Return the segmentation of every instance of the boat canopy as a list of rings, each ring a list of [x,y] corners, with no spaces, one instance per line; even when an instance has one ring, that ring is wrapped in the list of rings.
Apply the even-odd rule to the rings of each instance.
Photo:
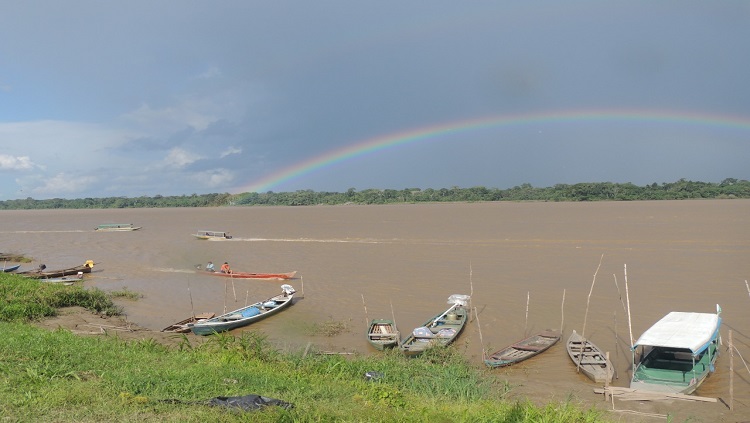
[[[718,314],[686,312],[670,312],[645,332],[641,336],[632,348],[634,349],[639,346],[647,346],[688,349],[695,355],[706,349],[713,340],[717,337],[721,323],[721,319]]]

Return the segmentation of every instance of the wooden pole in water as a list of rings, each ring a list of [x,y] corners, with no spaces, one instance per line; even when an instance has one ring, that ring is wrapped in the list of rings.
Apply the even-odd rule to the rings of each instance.
[[[629,292],[627,276],[627,268],[625,263],[624,266],[624,270],[625,286],[627,307],[628,321],[630,341],[630,348],[632,352],[632,358],[631,362],[633,373],[635,370],[635,352],[633,349],[634,339],[633,341],[632,324],[631,313],[629,299]]]
[[[616,357],[620,356],[619,355],[618,339],[617,324],[617,320],[616,311],[614,311],[613,315],[614,323],[615,345]],[[614,375],[616,379],[619,379],[619,375],[618,375],[616,370],[616,366],[613,366]]]
[[[192,296],[189,284],[189,281],[188,283],[188,291],[190,300],[192,317],[193,317],[193,320],[195,320],[195,314],[194,309]]]
[[[746,280],[745,279],[746,288],[748,292],[748,295],[750,295],[750,285],[748,285],[748,281]]]
[[[480,322],[479,321],[478,312],[476,307],[474,307],[475,314],[475,318],[477,323],[478,330],[480,338],[480,345],[482,348],[482,360],[486,359],[486,352],[484,346],[483,339]]]
[[[366,321],[366,327],[369,326],[370,321],[369,320],[369,319],[365,302],[364,296],[365,295],[361,294],[363,305],[365,313]]]
[[[733,409],[733,401],[734,393],[733,389],[734,375],[734,356],[733,345],[732,330],[729,330],[728,334],[730,355],[730,376],[729,380],[730,385],[729,389],[730,393],[730,397],[729,408],[731,412]]]
[[[527,301],[526,306],[525,323],[524,336],[526,336],[527,335],[528,321],[529,306],[530,298],[530,291],[527,291]]]
[[[625,309],[625,305],[622,298],[617,280],[616,276],[614,273],[613,275],[616,287],[618,291],[618,296],[620,300],[623,307],[623,310],[626,311]]]
[[[594,274],[592,283],[588,297],[587,301],[587,305],[585,313],[583,326],[582,330],[581,337],[585,339],[585,333],[587,318],[588,311],[589,309],[590,299],[592,294],[596,279],[597,274],[601,265],[601,264],[603,257],[603,253],[601,257],[600,256],[600,261]]]
[[[233,291],[234,301],[237,302],[237,299],[235,287],[233,276],[233,275],[234,274],[230,273],[230,277]]]
[[[300,277],[301,287],[301,295],[303,299],[304,297],[304,281],[303,277]]]
[[[227,297],[227,283],[225,279],[225,288],[224,305],[224,313],[223,313],[224,315],[227,311],[226,299]]]
[[[564,289],[563,294],[561,308],[561,320],[560,333],[562,337],[564,326],[564,305],[565,301],[566,289]]]

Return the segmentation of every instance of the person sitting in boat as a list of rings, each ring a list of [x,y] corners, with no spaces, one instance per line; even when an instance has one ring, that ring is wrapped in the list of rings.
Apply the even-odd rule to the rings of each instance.
[[[206,271],[213,272],[215,272],[215,268],[213,263],[211,262],[213,261],[209,261],[207,265],[206,266]]]
[[[220,271],[221,273],[225,273],[230,274],[231,272],[230,266],[229,266],[228,262],[223,262],[225,263],[221,266]]]

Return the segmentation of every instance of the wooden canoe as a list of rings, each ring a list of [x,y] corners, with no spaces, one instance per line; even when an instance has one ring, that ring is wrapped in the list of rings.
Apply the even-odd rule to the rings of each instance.
[[[232,273],[212,272],[206,271],[201,272],[209,275],[216,276],[235,278],[240,279],[259,279],[282,280],[286,280],[294,278],[297,272],[295,271],[284,273],[260,273],[242,272],[232,271]]]
[[[278,313],[293,304],[293,298],[296,290],[291,286],[285,284],[281,286],[282,293],[275,296],[227,313],[195,323],[188,323],[188,326],[195,335],[209,335],[231,330],[248,325],[257,321]]]
[[[2,272],[13,272],[20,268],[20,266],[22,265],[18,264],[16,265],[5,267],[2,268]]]
[[[453,304],[445,311],[435,316],[429,320],[422,326],[414,329],[411,334],[400,343],[399,347],[404,354],[408,357],[414,357],[420,355],[426,350],[434,346],[445,346],[449,345],[458,337],[468,321],[469,311],[468,305],[469,295],[454,295],[449,298],[449,304]],[[453,301],[453,297],[460,297],[460,299]]]
[[[85,264],[78,266],[65,269],[55,270],[41,270],[37,269],[23,272],[17,272],[16,274],[31,278],[40,279],[58,278],[60,277],[77,275],[80,272],[84,274],[91,273],[94,263],[93,261],[89,260]]]
[[[517,342],[503,349],[497,351],[489,355],[484,361],[488,367],[493,368],[508,366],[528,359],[545,351],[554,345],[560,340],[561,336],[560,332],[548,329]]]
[[[606,359],[606,355],[595,345],[581,336],[574,330],[569,338],[567,342],[567,348],[568,354],[576,367],[594,382],[599,383],[611,382],[614,375],[614,369],[612,363]]]
[[[398,345],[400,337],[399,333],[393,320],[387,319],[374,319],[369,323],[368,334],[368,342],[375,348],[381,351]]]
[[[203,313],[197,314],[195,316],[191,316],[186,319],[180,321],[170,325],[161,330],[161,332],[178,333],[187,333],[191,331],[190,327],[187,325],[190,323],[194,323],[198,322],[215,317],[217,314],[210,312]]]

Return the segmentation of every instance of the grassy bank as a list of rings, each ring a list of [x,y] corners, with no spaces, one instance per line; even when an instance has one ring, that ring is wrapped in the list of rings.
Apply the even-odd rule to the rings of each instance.
[[[173,346],[163,345],[152,339],[126,341],[115,336],[82,337],[65,330],[50,331],[38,328],[26,322],[50,315],[48,307],[75,305],[102,312],[114,310],[102,304],[112,300],[103,293],[75,287],[54,286],[0,274],[0,373],[2,380],[0,387],[0,414],[11,421],[99,422],[104,421],[235,422],[358,422],[596,422],[605,420],[597,411],[581,409],[577,404],[563,403],[537,407],[529,403],[508,402],[503,399],[511,387],[491,373],[473,367],[451,348],[433,349],[420,359],[406,359],[396,351],[373,357],[323,355],[312,352],[279,352],[259,333],[247,330],[242,336],[214,335],[207,342],[191,343],[192,336],[176,335],[178,342]],[[242,412],[206,406],[206,400],[219,396],[237,396],[258,394],[292,403],[294,408],[268,407],[262,411]],[[383,376],[370,382],[363,376],[371,370]]]

